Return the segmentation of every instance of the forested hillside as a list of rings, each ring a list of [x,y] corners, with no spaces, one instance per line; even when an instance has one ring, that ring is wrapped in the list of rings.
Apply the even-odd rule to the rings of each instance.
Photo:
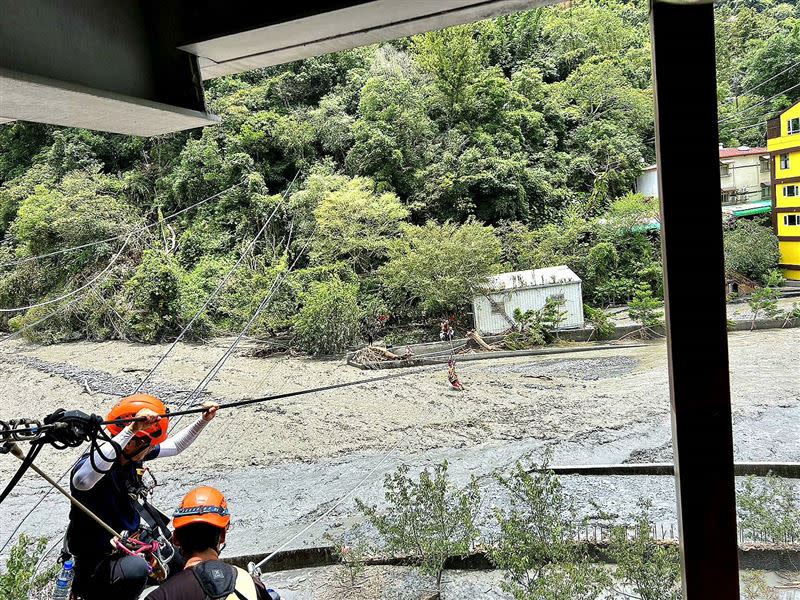
[[[287,276],[252,331],[258,335],[282,335],[311,351],[333,351],[355,343],[379,315],[388,315],[398,341],[404,328],[463,312],[486,273],[567,263],[584,278],[587,302],[598,306],[628,300],[640,286],[660,295],[661,271],[657,234],[638,226],[656,213],[656,207],[629,193],[642,167],[655,159],[647,3],[603,1],[560,5],[208,82],[206,99],[223,124],[187,133],[144,139],[21,123],[0,126],[0,264],[0,307],[11,308],[66,297],[27,311],[5,313],[1,323],[39,341],[117,338],[153,342],[173,337],[192,317],[244,251],[245,259],[191,330],[200,337],[240,330],[281,273]],[[754,0],[724,3],[717,8],[721,130],[726,145],[763,144],[763,116],[800,98],[798,10],[795,4]],[[109,238],[101,244],[34,260],[26,258]],[[245,252],[274,210],[276,214],[249,252]]]

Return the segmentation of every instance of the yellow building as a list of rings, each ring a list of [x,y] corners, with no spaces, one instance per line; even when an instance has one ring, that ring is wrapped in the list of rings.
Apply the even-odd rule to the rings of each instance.
[[[786,278],[792,280],[800,280],[800,101],[779,115],[768,121],[767,134],[767,144],[770,154],[772,185],[773,228],[779,239],[781,259],[780,264]]]

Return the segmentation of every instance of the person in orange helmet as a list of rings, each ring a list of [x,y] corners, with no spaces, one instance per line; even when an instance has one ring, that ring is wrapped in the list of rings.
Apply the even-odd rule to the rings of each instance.
[[[263,582],[240,568],[229,565],[219,560],[219,555],[224,544],[230,519],[227,503],[223,495],[215,488],[203,486],[188,492],[173,516],[174,537],[186,560],[185,569],[145,595],[145,600],[205,600],[209,598],[224,600],[281,600],[276,591],[266,589]]]
[[[122,399],[109,411],[106,421],[144,416],[143,421],[107,425],[108,434],[113,437],[79,459],[71,472],[70,485],[72,495],[117,532],[138,532],[143,524],[166,531],[167,518],[145,501],[142,480],[142,462],[177,455],[187,448],[215,416],[218,407],[216,403],[208,402],[203,405],[206,409],[195,423],[168,438],[169,420],[166,407],[162,401],[148,394],[136,394]],[[66,548],[75,558],[74,597],[84,600],[135,600],[144,588],[151,569],[143,557],[116,553],[112,545],[111,536],[82,511],[73,506],[66,538]]]

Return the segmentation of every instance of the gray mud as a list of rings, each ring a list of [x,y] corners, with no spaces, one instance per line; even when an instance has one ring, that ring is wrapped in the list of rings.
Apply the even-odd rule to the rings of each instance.
[[[200,484],[216,485],[228,496],[234,518],[227,551],[232,555],[274,550],[333,506],[331,513],[286,547],[320,544],[325,531],[341,532],[359,519],[348,492],[383,458],[387,448],[397,448],[354,494],[368,502],[382,503],[382,477],[404,461],[415,471],[447,458],[457,483],[476,475],[484,492],[484,514],[503,502],[492,473],[510,469],[516,461],[537,462],[550,451],[553,464],[597,464],[671,460],[672,455],[665,345],[661,342],[640,347],[538,359],[526,357],[459,364],[467,391],[460,394],[448,389],[444,368],[386,382],[221,413],[194,446],[178,457],[152,463],[161,484],[155,491],[155,503],[168,513],[187,489]],[[24,344],[6,345],[0,355],[0,418],[40,417],[63,405],[101,414],[145,372],[125,372],[133,368],[149,368],[166,348],[109,342],[68,344],[43,348]],[[800,461],[800,400],[796,361],[800,329],[737,333],[730,336],[732,397],[736,460]],[[234,356],[208,391],[222,401],[374,376],[330,360]],[[564,483],[585,515],[593,516],[592,500],[604,510],[624,517],[636,512],[639,497],[653,501],[652,518],[667,529],[675,522],[675,491],[672,477],[564,477]],[[180,345],[145,389],[179,398],[183,390],[190,390],[220,355],[224,341],[215,346]],[[47,487],[33,475],[27,475],[3,506],[0,544]],[[24,524],[23,531],[55,538],[66,524],[67,502],[52,493]],[[50,473],[59,474],[75,459],[76,453],[47,450],[37,462]],[[9,478],[17,464],[9,457],[0,457],[0,481]],[[85,379],[97,393],[86,394]]]

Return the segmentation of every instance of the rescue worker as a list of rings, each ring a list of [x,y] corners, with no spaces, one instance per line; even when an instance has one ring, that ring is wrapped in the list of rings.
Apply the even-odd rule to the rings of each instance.
[[[453,337],[453,330],[449,319],[441,321],[440,328],[440,332],[439,336],[441,341],[452,341]]]
[[[261,581],[244,570],[227,564],[219,560],[219,554],[224,545],[230,518],[226,500],[218,490],[205,486],[194,489],[187,494],[173,515],[174,537],[186,560],[186,568],[143,597],[147,600],[205,600],[209,599],[232,600],[280,600],[280,596],[272,590],[268,590]]]
[[[165,405],[156,397],[146,394],[138,394],[121,399],[111,410],[105,420],[145,417],[145,421],[107,425],[113,444],[107,441],[92,452],[83,455],[70,473],[71,494],[117,532],[137,532],[143,522],[164,520],[155,524],[166,530],[167,518],[146,503],[138,500],[142,490],[142,462],[177,455],[187,448],[215,416],[218,404],[210,402],[203,403],[205,410],[195,423],[168,438],[169,421]],[[75,557],[74,597],[84,600],[135,600],[144,589],[151,567],[141,555],[129,555],[115,551],[110,534],[81,510],[73,506],[70,512],[65,548]],[[182,561],[176,552],[172,565],[176,570],[182,568]]]

